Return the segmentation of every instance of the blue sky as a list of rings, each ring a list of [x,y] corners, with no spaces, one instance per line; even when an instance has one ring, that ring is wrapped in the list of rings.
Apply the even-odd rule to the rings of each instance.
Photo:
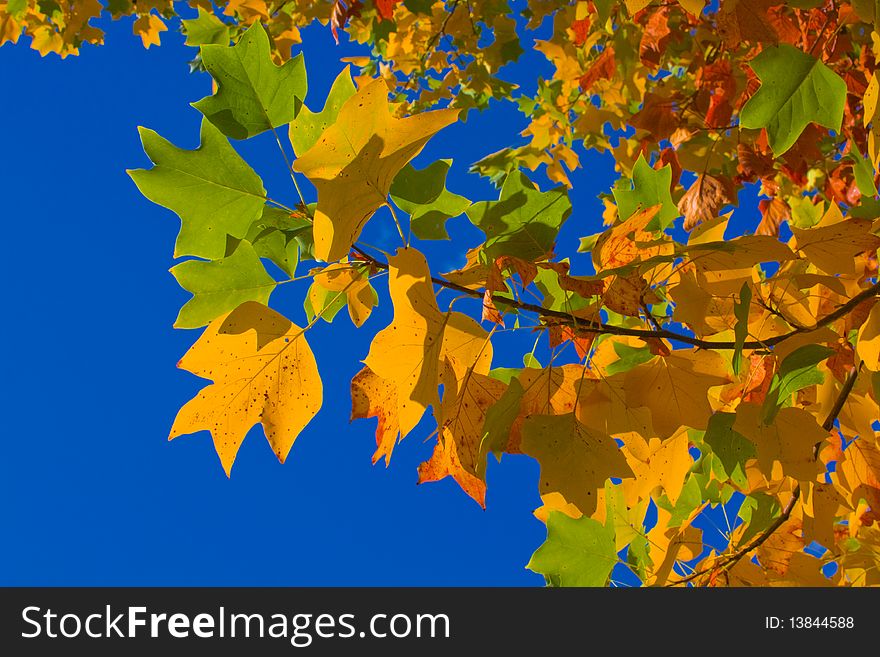
[[[488,510],[483,511],[450,481],[416,487],[416,466],[430,455],[427,422],[398,447],[390,467],[372,466],[374,420],[349,424],[349,382],[367,351],[371,337],[391,318],[388,303],[358,332],[343,314],[309,334],[325,383],[325,408],[299,438],[285,466],[278,464],[258,428],[250,433],[227,481],[207,433],[166,441],[176,411],[204,382],[174,366],[199,333],[171,329],[178,308],[188,298],[169,274],[178,219],[140,196],[124,169],[149,166],[135,128],[144,124],[184,148],[197,146],[200,115],[188,105],[211,91],[207,74],[190,74],[186,63],[194,54],[177,31],[162,34],[163,47],[144,51],[126,19],[109,26],[105,47],[84,47],[80,57],[43,59],[23,43],[0,48],[0,69],[7,92],[1,108],[5,156],[0,162],[7,236],[0,266],[6,286],[2,328],[6,374],[2,399],[4,453],[0,461],[0,585],[542,585],[543,579],[523,567],[544,537],[544,526],[531,516],[538,503],[536,463],[520,456],[489,464]],[[516,140],[525,122],[513,103],[499,104],[436,138],[417,163],[421,166],[440,156],[455,158],[449,188],[473,199],[492,198],[496,193],[487,182],[467,173],[468,164]],[[597,231],[601,206],[594,197],[613,183],[610,159],[591,155],[575,175],[574,213],[560,240],[560,251],[573,252],[579,236]],[[355,47],[335,47],[325,27],[305,30],[305,53],[314,108],[341,68],[337,58],[358,52]],[[290,185],[274,143],[260,138],[238,146],[276,198],[291,198]],[[289,284],[278,289],[271,305],[300,321],[303,289]],[[479,234],[462,217],[451,223],[456,252],[478,243]],[[533,78],[545,65],[540,55],[526,46],[526,55],[509,77]],[[447,245],[430,249],[437,271],[456,263]],[[520,356],[501,341],[495,365],[515,366]],[[380,241],[391,225],[377,221],[369,236]]]

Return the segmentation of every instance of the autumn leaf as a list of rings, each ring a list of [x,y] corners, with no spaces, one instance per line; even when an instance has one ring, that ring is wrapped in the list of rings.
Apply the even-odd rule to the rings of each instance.
[[[392,116],[387,99],[387,87],[383,80],[376,80],[362,88],[341,106],[335,123],[325,130],[319,140],[294,163],[295,170],[305,174],[318,190],[318,203],[314,218],[315,254],[319,260],[334,261],[345,255],[372,214],[385,203],[394,177],[413,158],[418,154],[433,135],[457,120],[457,111],[440,110],[399,119]]]
[[[160,38],[160,33],[168,30],[165,24],[159,17],[152,13],[149,13],[138,18],[133,24],[133,33],[141,38],[144,47],[148,49],[153,45],[161,45]]]
[[[321,112],[312,112],[307,106],[303,106],[299,112],[289,125],[289,138],[296,155],[301,156],[311,148],[319,139],[325,130],[335,123],[340,110],[345,102],[357,92],[351,77],[350,69],[347,65],[334,81]]]
[[[313,275],[313,283],[309,291],[309,295],[313,309],[321,307],[322,298],[339,296],[343,295],[352,321],[356,327],[360,327],[369,317],[374,306],[379,302],[375,291],[371,285],[365,268],[346,263],[331,264]]]
[[[729,204],[736,204],[736,198],[731,180],[723,178],[716,178],[702,173],[678,202],[678,211],[684,215],[684,230],[691,230],[699,224],[715,218],[723,207]]]
[[[742,435],[756,446],[758,462],[762,470],[768,477],[773,476],[773,466],[775,461],[781,465],[782,473],[802,481],[809,481],[814,479],[822,469],[813,457],[813,448],[827,438],[828,434],[816,421],[812,415],[803,409],[790,407],[780,409],[772,421],[765,423],[760,405],[744,402],[737,407],[733,430]]]
[[[374,464],[384,456],[386,465],[390,464],[391,455],[399,437],[399,423],[397,415],[397,390],[393,384],[380,378],[369,367],[364,367],[352,380],[351,385],[352,407],[351,420],[377,417],[376,440],[377,448],[372,458]]]
[[[606,480],[613,477],[621,478],[634,476],[625,458],[611,437],[591,430],[579,422],[573,412],[562,415],[530,415],[522,425],[522,451],[537,460],[541,466],[540,490],[542,495],[557,492],[576,505],[583,514],[590,515],[595,511],[597,503],[597,491],[604,488]]]
[[[224,470],[229,475],[239,448],[250,428],[258,423],[262,424],[268,441],[280,462],[284,462],[296,438],[321,407],[323,396],[321,381],[314,356],[304,336],[304,330],[274,311],[255,301],[250,301],[213,321],[180,361],[177,366],[212,382],[181,408],[172,427],[169,439],[204,430],[210,431]]]
[[[716,353],[699,353],[678,350],[667,356],[657,356],[652,361],[639,366],[626,373],[624,386],[627,405],[647,407],[651,413],[653,425],[661,437],[671,436],[681,425],[697,429],[705,429],[712,411],[707,395],[707,388],[722,385],[730,380],[723,359]]]

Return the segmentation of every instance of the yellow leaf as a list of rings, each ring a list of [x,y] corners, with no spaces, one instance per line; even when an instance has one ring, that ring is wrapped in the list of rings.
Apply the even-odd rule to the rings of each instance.
[[[651,0],[625,0],[625,3],[627,10],[631,16],[637,13],[646,7],[651,4]]]
[[[626,372],[624,383],[627,405],[638,407],[647,407],[651,412],[653,426],[660,437],[669,437],[682,426],[705,430],[712,409],[708,397],[708,388],[730,382],[725,361],[717,352],[689,350],[675,350],[668,356],[655,358],[651,361]]]
[[[449,444],[439,441],[436,445],[432,456],[429,460],[421,464],[418,469],[419,478],[418,484],[438,481],[448,476],[452,477],[468,495],[485,509],[485,500],[486,484],[480,479],[466,471],[458,460],[456,452]]]
[[[827,548],[832,549],[836,543],[834,531],[835,520],[845,508],[845,501],[831,484],[811,482],[805,492],[803,503],[803,534],[806,542],[816,541]]]
[[[865,128],[875,119],[878,102],[878,97],[880,97],[880,82],[875,72],[871,76],[867,87],[863,96],[863,122]]]
[[[803,409],[790,407],[780,409],[774,420],[769,425],[763,424],[763,413],[761,405],[753,403],[741,403],[736,410],[736,417],[733,428],[756,445],[758,464],[765,475],[771,478],[774,462],[780,462],[783,474],[801,481],[813,481],[823,469],[813,456],[814,446],[828,438],[828,433],[818,423],[813,415]]]
[[[159,17],[151,13],[140,17],[133,23],[133,33],[141,38],[145,48],[149,49],[151,45],[160,45],[160,33],[168,30],[165,24]]]
[[[765,540],[757,550],[757,556],[761,566],[780,575],[786,575],[794,555],[801,552],[805,544],[801,528],[801,521],[794,519],[790,519],[785,522]]]
[[[284,462],[297,436],[320,409],[322,402],[322,385],[314,356],[304,336],[304,331],[276,312],[256,302],[246,302],[231,312],[214,320],[180,361],[177,366],[214,382],[181,408],[172,427],[169,439],[203,430],[211,431],[215,447],[228,476],[238,450],[250,428],[261,422],[266,436],[280,462]]]
[[[389,260],[389,290],[394,310],[392,323],[376,335],[364,363],[381,378],[391,382],[397,390],[397,406],[401,436],[406,436],[418,423],[428,406],[439,409],[439,390],[443,363],[448,362],[455,377],[462,377],[469,368],[484,375],[488,373],[492,356],[491,347],[486,347],[487,333],[471,318],[456,312],[442,313],[438,308],[427,262],[420,252],[412,248],[401,248]]]
[[[875,304],[870,311],[868,318],[859,330],[856,348],[859,357],[871,371],[880,371],[880,304]]]
[[[649,498],[653,492],[659,488],[665,492],[670,501],[674,506],[684,485],[686,475],[693,464],[688,448],[689,441],[687,431],[683,430],[672,438],[662,441],[658,438],[652,438],[649,443],[639,436],[632,435],[628,437],[622,450],[630,467],[635,474],[636,480],[633,485],[637,499],[642,500]]]
[[[544,494],[541,495],[542,506],[538,508],[534,511],[534,515],[537,519],[546,524],[550,512],[554,511],[558,511],[576,519],[582,517],[583,515],[577,506],[567,501],[562,494],[555,492]]]
[[[393,178],[412,159],[416,156],[435,133],[456,121],[458,114],[457,110],[436,110],[401,119],[393,117],[387,100],[388,88],[381,78],[366,85],[344,103],[340,110],[335,124],[326,129],[316,144],[294,163],[295,170],[305,174],[318,190],[318,202],[314,220],[315,255],[319,260],[332,261],[343,258],[358,237],[366,222],[378,208],[385,204]]]
[[[376,438],[377,448],[372,458],[374,464],[383,456],[388,465],[399,435],[399,423],[397,415],[397,391],[393,384],[382,379],[366,366],[351,381],[352,408],[351,420],[373,417],[377,418]]]
[[[705,0],[679,0],[679,4],[690,14],[695,17],[699,17],[705,6]]]
[[[377,304],[377,297],[370,283],[366,270],[347,263],[339,263],[329,265],[313,277],[313,282],[317,287],[310,288],[310,297],[312,297],[312,307],[317,309],[323,306],[319,288],[334,292],[344,292],[346,296],[348,311],[355,326],[360,327],[370,315],[373,307]]]
[[[624,478],[633,476],[626,459],[611,437],[591,430],[577,420],[573,412],[563,415],[531,415],[522,426],[522,451],[540,462],[540,493],[545,494],[557,491],[574,504],[586,515],[592,515],[597,505],[597,492],[605,487],[606,480],[612,477]]]
[[[880,238],[870,232],[872,224],[870,220],[849,217],[844,221],[840,221],[824,226],[825,219],[817,226],[807,229],[792,227],[797,253],[808,259],[821,270],[832,275],[837,275],[856,272],[857,268],[854,257],[860,253],[877,249],[880,244]]]
[[[444,377],[444,391],[440,411],[440,438],[446,444],[445,449],[454,451],[458,461],[464,469],[471,474],[476,475],[484,424],[488,408],[497,402],[507,387],[503,382],[469,369],[459,378],[454,375]]]

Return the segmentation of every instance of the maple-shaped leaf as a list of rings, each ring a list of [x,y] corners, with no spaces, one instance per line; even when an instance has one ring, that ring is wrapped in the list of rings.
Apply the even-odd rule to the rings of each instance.
[[[388,101],[388,89],[384,80],[378,79],[366,85],[340,107],[335,123],[325,130],[318,141],[294,163],[294,169],[306,175],[318,190],[318,201],[314,219],[315,257],[325,261],[337,260],[344,256],[357,238],[366,222],[378,208],[385,204],[393,179],[404,166],[420,152],[430,138],[440,130],[456,121],[458,114],[457,110],[435,110],[400,119],[392,116]]]
[[[782,408],[771,422],[765,422],[761,406],[753,403],[741,403],[736,410],[736,418],[732,429],[756,445],[758,463],[763,473],[768,477],[772,477],[774,461],[780,463],[783,474],[802,481],[814,480],[822,469],[813,457],[814,446],[828,438],[828,432],[819,425],[815,417],[805,410],[793,407]]]
[[[322,112],[312,112],[308,107],[304,105],[289,126],[289,137],[295,154],[299,157],[309,150],[318,140],[324,131],[336,122],[340,109],[347,100],[357,92],[350,73],[350,69],[347,65],[334,81],[328,94]]]
[[[662,206],[652,224],[648,226],[648,230],[665,229],[681,214],[671,196],[672,167],[668,164],[659,169],[652,168],[641,154],[633,167],[631,182],[631,189],[615,186],[612,191],[618,208],[618,216],[624,220],[629,218],[640,209],[645,210],[657,205]]]
[[[846,509],[847,503],[832,484],[826,483],[809,482],[804,495],[803,506],[804,511],[803,522],[803,535],[806,543],[815,541],[830,549],[836,545],[835,532],[835,526],[838,516]]]
[[[476,475],[484,470],[479,463],[481,446],[487,412],[501,397],[508,387],[503,382],[470,368],[459,376],[452,372],[447,372],[443,379],[444,389],[439,412],[438,423],[440,430],[440,439],[447,444],[446,449],[454,449],[459,463],[470,473]]]
[[[574,412],[562,415],[532,415],[523,423],[521,449],[540,463],[540,494],[557,492],[576,505],[583,514],[592,515],[597,505],[597,491],[603,489],[607,480],[613,477],[622,478],[634,476],[623,454],[610,436],[590,429],[576,419]]]
[[[836,470],[837,475],[843,488],[848,494],[850,504],[855,508],[863,498],[871,508],[871,517],[880,519],[880,448],[871,440],[873,436],[866,436],[855,439],[844,451],[842,457],[838,463]]]
[[[547,539],[532,556],[527,568],[535,572],[543,574],[551,585],[566,587],[598,587],[605,586],[612,571],[618,562],[617,552],[613,533],[600,522],[588,517],[575,519],[559,511],[551,511],[547,519]]]
[[[265,190],[259,177],[236,152],[219,130],[205,119],[201,126],[201,144],[196,150],[190,151],[178,148],[150,129],[139,128],[144,150],[155,165],[151,170],[136,169],[127,171],[142,194],[152,201],[177,213],[181,220],[181,228],[175,244],[174,257],[189,255],[212,259],[222,258],[226,253],[228,235],[240,239],[245,237],[253,221],[261,216],[266,198]]]
[[[230,28],[212,13],[199,6],[197,18],[181,20],[186,38],[185,44],[189,46],[199,46],[209,44],[227,46],[230,40]]]
[[[447,220],[460,215],[471,205],[470,201],[462,196],[450,192],[446,187],[446,177],[453,160],[438,160],[422,170],[414,168],[411,164],[407,164],[394,179],[390,191],[391,198],[398,207],[410,215],[410,227],[415,236],[424,240],[445,240],[449,238],[445,225]]]
[[[366,366],[352,379],[351,386],[352,405],[351,420],[377,417],[376,440],[377,448],[371,459],[374,464],[384,456],[387,466],[400,433],[397,412],[397,390],[393,383],[384,380]]]
[[[635,368],[625,374],[624,384],[627,404],[634,407],[642,406],[650,408],[653,426],[661,437],[671,436],[679,427],[684,426],[702,430],[706,428],[712,409],[708,399],[708,388],[725,384],[730,381],[724,359],[716,352],[702,352],[683,350],[676,350],[666,356],[657,356],[651,361]]]
[[[429,405],[439,409],[439,386],[441,382],[441,369],[449,354],[455,354],[456,368],[460,373],[480,363],[476,370],[482,373],[488,373],[492,355],[491,348],[483,348],[489,335],[474,320],[458,312],[441,312],[438,307],[427,262],[422,254],[413,248],[400,248],[394,256],[389,257],[389,290],[394,310],[394,316],[390,325],[376,334],[364,363],[381,378],[391,382],[396,387],[398,413],[401,437],[405,436],[415,427]]]
[[[210,431],[224,470],[229,475],[238,450],[250,428],[261,422],[267,439],[280,462],[284,462],[297,436],[320,409],[322,402],[322,385],[314,356],[304,336],[304,330],[260,303],[248,301],[229,313],[214,320],[179,362],[177,366],[212,382],[179,410],[168,439],[205,430]]]
[[[703,440],[720,460],[725,472],[732,481],[741,487],[748,483],[745,474],[747,461],[755,456],[756,450],[753,443],[733,429],[736,417],[734,413],[716,412],[710,418]]]
[[[472,474],[462,466],[458,459],[457,452],[451,442],[438,441],[430,459],[418,466],[418,484],[441,481],[447,477],[451,477],[458,483],[462,490],[478,503],[481,507],[485,508],[486,483]]]
[[[486,242],[482,249],[488,259],[493,260],[498,257],[507,255],[533,262],[552,253],[559,230],[570,214],[572,207],[564,186],[542,192],[520,171],[513,171],[505,178],[498,201],[484,201],[475,203],[468,208],[466,213],[471,222],[486,234]]]
[[[258,20],[245,32],[234,46],[210,44],[201,46],[202,62],[219,86],[215,94],[204,98],[193,105],[227,136],[237,139],[245,139],[288,123],[296,116],[307,93],[307,81],[303,56],[299,54],[279,67],[272,62],[268,35]]]
[[[653,231],[648,230],[648,226],[654,221],[661,209],[662,205],[656,205],[636,212],[627,219],[611,227],[597,238],[592,249],[593,261],[597,271],[601,272],[625,267],[634,262],[640,262],[659,256],[673,256],[674,246],[665,236],[657,237]]]
[[[191,260],[178,264],[170,270],[181,287],[192,293],[193,297],[182,307],[174,324],[175,328],[195,328],[203,326],[219,316],[234,309],[246,301],[253,301],[266,304],[277,282],[267,273],[252,245],[242,240],[233,253],[227,257],[212,261]]]
[[[786,574],[795,556],[801,553],[805,545],[802,529],[802,521],[798,519],[788,519],[758,547],[757,556],[759,562],[763,568],[768,569],[780,575]]]
[[[141,16],[134,21],[132,28],[135,35],[140,37],[145,48],[148,49],[153,45],[161,45],[160,34],[168,29],[160,17],[152,13]]]
[[[754,129],[766,128],[770,147],[777,157],[790,149],[806,127],[812,122],[833,130],[840,130],[842,122],[847,90],[845,81],[818,59],[787,44],[766,48],[750,61],[750,65],[761,80],[761,86],[740,111],[740,123],[742,127]]]
[[[662,489],[671,503],[676,503],[685,483],[685,478],[693,463],[688,450],[689,437],[685,429],[668,439],[662,440],[655,437],[649,441],[633,433],[624,440],[625,444],[621,451],[636,480],[632,485],[637,499],[648,499],[656,489]]]

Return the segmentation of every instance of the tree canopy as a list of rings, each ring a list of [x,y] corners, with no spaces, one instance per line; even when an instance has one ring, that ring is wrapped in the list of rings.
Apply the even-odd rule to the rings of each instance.
[[[9,0],[0,4],[0,44],[28,36],[33,49],[66,57],[105,38],[92,19],[136,15],[132,28],[147,47],[158,44],[180,10],[186,43],[199,49],[192,67],[211,73],[215,91],[194,105],[204,116],[198,149],[182,150],[147,128],[140,133],[153,168],[129,171],[144,196],[180,216],[172,275],[192,295],[174,325],[203,331],[178,366],[210,382],[175,418],[170,437],[209,430],[227,475],[247,432],[258,423],[281,463],[322,405],[321,371],[307,339],[341,314],[375,336],[351,385],[353,419],[377,418],[375,461],[389,461],[400,440],[412,434],[435,441],[433,456],[418,469],[420,483],[451,477],[477,503],[485,506],[487,461],[516,453],[536,459],[547,539],[527,564],[554,586],[594,586],[628,579],[655,586],[863,586],[880,584],[880,313],[877,251],[880,241],[877,3],[863,1],[588,1],[426,0],[190,2],[109,0]],[[432,138],[457,153],[442,131],[474,111],[495,111],[495,101],[514,102],[529,121],[521,140],[470,165],[497,185],[497,198],[467,199],[445,185],[451,159],[411,164]],[[611,154],[619,180],[602,196],[604,230],[582,236],[579,259],[556,248],[561,226],[584,219],[568,194],[583,176],[583,152]],[[326,99],[310,96],[299,29],[316,21],[365,49],[344,66]],[[299,202],[283,204],[232,144],[269,132],[282,152]],[[426,242],[448,239],[446,221],[463,217],[486,236],[480,244],[450,244],[466,265],[442,274],[426,257]],[[527,91],[505,79],[505,68],[529,47],[543,54],[550,68]],[[522,354],[522,367],[499,367],[494,352],[500,333],[517,333],[547,348],[545,363],[535,348]],[[269,306],[276,286],[308,279],[300,325]],[[733,515],[722,544],[708,539],[698,520],[714,512]],[[397,240],[375,246],[360,239],[367,222],[389,222]],[[391,324],[375,328],[368,318],[379,303],[393,307]],[[739,216],[742,195],[758,196],[758,216]],[[529,32],[552,24],[551,37],[531,43]],[[534,171],[554,183],[542,188]]]

